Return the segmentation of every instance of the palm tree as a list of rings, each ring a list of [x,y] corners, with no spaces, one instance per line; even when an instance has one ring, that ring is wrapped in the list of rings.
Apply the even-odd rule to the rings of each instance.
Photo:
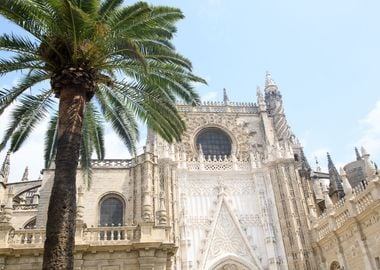
[[[109,121],[114,129],[131,152],[135,153],[135,143],[138,138],[138,126],[135,119],[140,118],[168,142],[178,141],[186,127],[175,107],[175,100],[179,98],[190,104],[199,103],[199,96],[193,91],[192,82],[206,82],[191,72],[191,62],[175,51],[171,41],[176,30],[175,23],[184,16],[179,9],[167,7],[155,7],[143,2],[139,2],[130,6],[123,6],[121,0],[4,0],[0,4],[0,14],[26,31],[27,35],[3,34],[0,38],[0,50],[12,52],[11,57],[0,59],[0,76],[15,71],[20,71],[23,76],[16,87],[0,91],[0,114],[15,102],[9,125],[0,144],[0,151],[9,143],[11,152],[17,151],[37,124],[48,115],[51,115],[45,143],[45,152],[46,166],[55,158],[55,174],[48,213],[43,269],[72,269],[75,227],[76,199],[76,174],[79,156],[83,166],[88,167],[93,149],[101,159],[104,155],[102,120]],[[34,95],[23,93],[29,89],[33,89]],[[54,96],[59,99],[58,110],[55,101]],[[50,86],[46,86],[43,81],[50,81]]]

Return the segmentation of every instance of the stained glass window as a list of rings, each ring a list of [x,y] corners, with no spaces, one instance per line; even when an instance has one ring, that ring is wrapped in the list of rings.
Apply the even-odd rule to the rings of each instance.
[[[231,153],[231,140],[229,136],[223,131],[217,128],[208,128],[201,131],[197,137],[196,141],[198,150],[201,144],[203,153],[206,156],[225,156],[225,155],[229,156]]]

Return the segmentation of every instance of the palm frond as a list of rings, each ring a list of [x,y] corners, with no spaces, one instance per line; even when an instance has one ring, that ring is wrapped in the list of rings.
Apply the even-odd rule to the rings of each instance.
[[[91,160],[93,149],[93,143],[90,129],[92,128],[88,125],[90,121],[84,121],[83,126],[83,131],[82,140],[80,148],[80,163],[82,171],[83,181],[85,185],[85,186],[90,187],[92,171],[91,168]]]
[[[44,119],[49,110],[53,108],[54,101],[51,97],[53,90],[45,90],[40,94],[35,96],[29,95],[24,95],[20,102],[16,107],[11,113],[10,123],[6,131],[0,144],[0,151],[4,148],[9,140],[11,141],[10,147],[10,151],[14,152],[17,151],[22,144],[27,138],[38,122]]]
[[[38,50],[38,45],[30,39],[26,37],[17,36],[13,34],[3,34],[0,38],[0,49],[5,51],[9,51],[19,53],[25,53],[29,54],[36,55]]]
[[[109,16],[108,15],[113,13],[123,2],[123,0],[107,0],[102,2],[99,10],[99,14],[101,17],[102,18]]]
[[[97,158],[101,160],[104,159],[105,154],[104,137],[103,119],[100,113],[96,108],[96,106],[92,103],[88,103],[86,107],[85,115],[84,117],[84,121],[86,128],[86,132],[90,133],[88,134],[89,138],[91,138],[92,146],[97,154]]]
[[[107,90],[104,86],[100,86],[98,90],[96,96],[100,106],[103,114],[106,120],[110,122],[112,127],[116,133],[124,143],[127,148],[131,153],[136,154],[136,143],[139,137],[138,126],[133,113],[125,103],[125,99],[122,95],[118,96],[111,91],[107,91]]]
[[[4,0],[0,2],[0,14],[6,18],[19,26],[27,31],[39,40],[45,35],[49,25],[54,25],[54,21],[51,20],[50,14],[45,11],[42,6],[35,1],[15,0]]]
[[[36,85],[37,84],[49,79],[49,75],[44,71],[36,70],[28,74],[24,77],[21,80],[18,84],[18,85],[8,90],[7,89],[1,90],[0,91],[0,116],[8,106],[20,95],[26,90]]]

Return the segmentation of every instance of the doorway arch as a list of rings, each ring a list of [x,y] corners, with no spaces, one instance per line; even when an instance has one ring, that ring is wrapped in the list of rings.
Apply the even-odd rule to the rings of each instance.
[[[234,255],[229,255],[218,259],[212,263],[210,267],[208,267],[208,270],[260,270],[261,268],[257,266],[256,266],[242,258]]]

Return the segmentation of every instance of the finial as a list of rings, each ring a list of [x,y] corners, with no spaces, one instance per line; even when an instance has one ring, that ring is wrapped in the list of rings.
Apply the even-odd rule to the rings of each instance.
[[[6,155],[0,171],[0,180],[2,177],[2,181],[7,182],[8,180],[9,175],[10,171],[10,156],[11,152],[9,150]]]
[[[318,158],[316,157],[315,156],[316,170],[317,172],[321,172],[321,168],[319,164]]]
[[[29,176],[29,173],[28,166],[26,166],[22,177],[21,181],[28,181],[29,179],[28,180]]]
[[[358,149],[356,146],[355,148],[356,160],[358,161],[362,159]]]
[[[229,98],[228,97],[226,88],[223,88],[223,99],[224,103],[228,103],[229,102]]]
[[[274,80],[273,80],[270,72],[268,70],[266,73],[265,87],[270,86],[276,86],[276,84]]]
[[[260,86],[257,86],[256,89],[256,96],[258,97],[262,97],[263,95],[261,91]]]

